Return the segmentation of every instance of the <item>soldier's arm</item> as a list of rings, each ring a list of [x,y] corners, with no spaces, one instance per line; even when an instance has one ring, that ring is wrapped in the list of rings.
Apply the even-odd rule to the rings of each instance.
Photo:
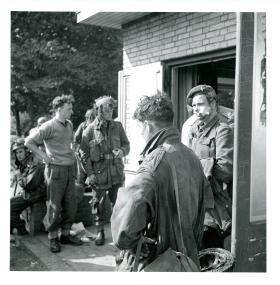
[[[233,169],[233,130],[228,126],[222,126],[218,129],[216,137],[216,154],[215,161],[213,169],[213,174],[217,179],[226,183],[232,181]]]
[[[194,124],[197,119],[197,117],[193,115],[191,117],[186,120],[182,127],[181,138],[181,142],[188,147],[191,147],[192,135],[192,129]]]
[[[123,156],[129,155],[128,154],[130,150],[130,143],[128,139],[124,129],[121,123],[120,124],[120,135],[121,149],[123,152]]]
[[[44,185],[44,165],[40,163],[32,163],[26,175],[23,175],[23,178],[21,182],[21,187],[25,190],[30,192],[35,190],[42,186],[43,183]]]
[[[74,135],[74,143],[76,143],[80,144],[81,142],[83,130],[83,123],[81,123],[76,131]]]
[[[40,147],[39,149],[39,145],[42,145],[44,140],[46,140],[51,137],[52,132],[52,128],[50,124],[44,124],[37,130],[39,131],[35,132],[27,137],[25,140],[25,146],[29,149],[34,153],[36,154],[48,164],[49,162],[50,164],[52,160]]]
[[[90,125],[83,131],[80,147],[80,150],[82,162],[84,166],[88,176],[92,175],[93,173],[92,163],[90,157],[90,147],[89,143],[93,138],[93,131]]]
[[[111,219],[111,226],[113,241],[116,246],[120,249],[133,249],[137,246],[138,242],[142,235],[143,229],[145,229],[148,221],[152,219],[151,215],[153,215],[154,211],[152,204],[154,189],[156,186],[154,181],[150,175],[146,173],[137,174],[128,187],[119,189],[118,198],[114,207]]]

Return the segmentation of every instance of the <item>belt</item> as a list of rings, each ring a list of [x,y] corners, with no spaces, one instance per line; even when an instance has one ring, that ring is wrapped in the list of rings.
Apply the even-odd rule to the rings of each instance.
[[[114,159],[114,156],[111,154],[105,154],[104,153],[103,158],[109,160],[110,159]]]

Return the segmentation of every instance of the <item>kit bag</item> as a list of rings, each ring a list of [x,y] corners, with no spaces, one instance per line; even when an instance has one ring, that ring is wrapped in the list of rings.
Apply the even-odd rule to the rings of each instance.
[[[177,209],[179,222],[180,233],[180,237],[182,252],[177,252],[170,248],[167,249],[154,260],[149,264],[142,269],[139,270],[139,259],[142,245],[145,241],[146,236],[142,236],[137,246],[134,265],[133,267],[133,271],[156,272],[199,272],[200,270],[190,257],[187,256],[186,252],[186,248],[184,247],[183,236],[182,232],[180,211],[179,200],[178,188],[177,177],[175,169],[175,165],[171,164],[172,173],[174,184],[175,193]]]

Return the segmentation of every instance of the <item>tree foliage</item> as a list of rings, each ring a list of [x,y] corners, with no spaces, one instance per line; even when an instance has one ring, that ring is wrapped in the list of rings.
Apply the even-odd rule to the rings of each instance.
[[[34,122],[38,116],[45,115],[50,108],[50,103],[54,97],[63,94],[73,94],[75,98],[73,121],[75,127],[82,120],[86,109],[92,107],[92,102],[98,97],[105,94],[109,94],[116,98],[117,94],[118,71],[122,66],[122,39],[120,31],[116,30],[81,24],[76,23],[76,13],[70,12],[11,12],[11,109],[13,114],[26,111]]]

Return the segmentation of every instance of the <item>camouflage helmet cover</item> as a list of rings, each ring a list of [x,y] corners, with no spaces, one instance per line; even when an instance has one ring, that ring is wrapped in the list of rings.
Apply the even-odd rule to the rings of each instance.
[[[95,101],[94,107],[99,108],[101,106],[103,106],[111,104],[113,108],[116,108],[117,106],[117,102],[113,97],[109,96],[104,96],[97,98]]]

